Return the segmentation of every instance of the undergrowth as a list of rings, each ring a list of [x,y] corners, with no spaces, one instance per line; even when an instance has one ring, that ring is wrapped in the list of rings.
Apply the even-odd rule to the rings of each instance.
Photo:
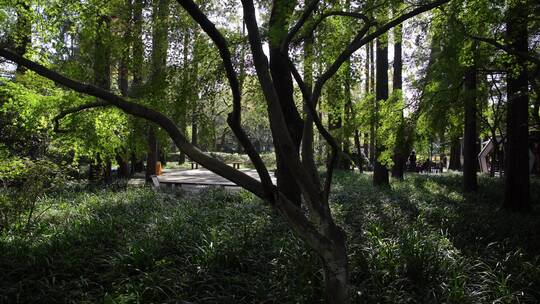
[[[29,229],[3,229],[0,238],[0,303],[322,303],[324,291],[318,258],[288,229],[286,224],[266,206],[249,194],[209,190],[197,195],[166,192],[157,193],[148,188],[98,187],[60,191],[41,196],[34,212],[41,215]],[[498,179],[480,178],[480,194],[464,196],[460,191],[460,176],[451,174],[436,176],[409,175],[404,182],[393,182],[391,189],[382,190],[374,189],[369,176],[340,171],[336,177],[332,200],[332,212],[347,232],[353,303],[535,303],[540,301],[540,220],[536,211],[528,215],[507,213],[501,210],[502,186]],[[533,190],[533,201],[538,202],[540,193]],[[539,189],[536,180],[531,189]]]

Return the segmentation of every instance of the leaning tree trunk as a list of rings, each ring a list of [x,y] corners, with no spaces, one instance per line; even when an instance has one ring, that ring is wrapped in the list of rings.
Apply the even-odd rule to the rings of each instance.
[[[381,38],[377,39],[377,48],[376,71],[376,98],[377,108],[380,101],[388,99],[388,58],[387,35],[385,35]],[[373,184],[376,186],[389,186],[389,177],[388,170],[385,165],[380,162],[378,158],[385,149],[385,147],[378,141],[376,141],[375,150],[374,168],[373,179]],[[376,124],[379,124],[378,120]]]
[[[476,121],[477,117],[476,93],[477,87],[477,79],[476,66],[475,65],[466,68],[464,85],[465,85],[464,114],[465,118],[464,129],[464,138],[463,149],[464,153],[463,174],[463,188],[464,192],[476,192],[478,187],[477,180],[477,153],[476,149],[477,143]]]
[[[528,86],[528,80],[525,62],[522,58],[517,57],[507,73],[507,129],[506,140],[507,138],[505,161],[505,190],[503,207],[510,210],[516,210],[520,211],[530,209],[529,192],[529,172],[528,123],[528,110],[529,105]],[[507,14],[507,38],[512,48],[517,52],[526,53],[528,49],[527,16],[528,12],[524,7],[524,1],[516,1],[519,2],[509,8]]]

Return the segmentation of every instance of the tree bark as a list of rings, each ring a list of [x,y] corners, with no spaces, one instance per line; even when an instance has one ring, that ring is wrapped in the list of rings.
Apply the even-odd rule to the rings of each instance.
[[[464,156],[463,169],[463,188],[464,192],[476,192],[478,188],[477,179],[477,168],[478,164],[477,157],[477,128],[476,124],[477,116],[477,102],[476,98],[477,84],[477,77],[476,66],[474,65],[466,68],[464,84],[465,88],[464,111],[465,120],[464,127],[463,152]]]
[[[188,100],[189,90],[187,86],[182,86],[180,92],[181,96],[179,97],[177,109],[178,111],[178,123],[181,131],[185,134],[187,129],[187,124],[188,116],[187,118]],[[189,65],[190,65],[189,61],[190,39],[191,37],[189,29],[185,31],[183,39],[183,44],[182,81],[183,84],[190,83]],[[179,164],[185,163],[186,159],[184,152],[180,150],[179,161],[178,159]]]
[[[108,16],[102,15],[98,17],[96,31],[96,37],[94,43],[94,63],[93,67],[94,75],[94,84],[102,89],[109,90],[111,86],[111,57],[110,34],[110,17]],[[98,166],[95,167],[99,171],[98,175],[108,183],[111,182],[111,176],[110,159],[102,159],[102,155],[99,155]]]
[[[505,166],[505,190],[503,208],[510,210],[522,211],[530,209],[529,192],[529,166],[528,162],[529,158],[528,135],[528,110],[529,104],[527,71],[525,61],[520,57],[516,57],[514,64],[511,64],[507,74],[507,124]],[[527,53],[528,49],[527,14],[528,13],[524,1],[518,1],[508,9],[507,16],[507,39],[512,48],[519,52]]]
[[[123,178],[127,178],[130,176],[130,172],[129,163],[127,160],[127,156],[126,155],[121,153],[117,153],[116,156],[116,161],[118,165],[118,177]]]
[[[143,29],[142,31],[143,23],[142,17],[143,5],[143,0],[134,0],[133,7],[133,46],[132,50],[133,54],[132,65],[133,75],[132,90],[140,90],[142,85],[143,79],[144,46],[143,43]]]
[[[192,117],[191,132],[191,144],[198,147],[199,146],[198,133],[199,133],[198,128],[198,124],[197,119],[198,119],[195,113],[194,113]]]
[[[131,34],[131,17],[132,13],[131,0],[125,0],[125,12],[123,12],[122,20],[124,31],[122,38],[121,51],[121,56],[118,71],[118,84],[119,90],[122,96],[127,97],[128,95],[129,84],[128,83],[129,64],[130,56]]]
[[[394,164],[392,168],[392,177],[402,181],[404,177],[404,170],[409,151],[406,139],[406,129],[403,110],[401,110],[401,122],[396,135],[396,146],[394,149],[394,156],[393,158]],[[402,24],[394,28],[394,51],[393,74],[393,93],[395,97],[401,99],[402,97],[402,71],[403,67],[402,56]]]
[[[375,161],[375,156],[376,134],[376,122],[373,117],[370,122],[369,145],[369,155],[370,165],[374,167]],[[369,54],[369,64],[370,68],[369,77],[370,89],[370,93],[375,93],[375,72],[374,49],[373,42],[370,42],[368,46]],[[373,109],[377,108],[376,107],[376,100],[374,104]]]
[[[310,100],[303,100],[303,110],[305,114],[305,121],[303,129],[302,142],[302,160],[305,166],[311,169],[307,171],[314,173],[312,177],[317,182],[319,179],[314,158],[314,133],[313,118],[309,115],[309,111],[306,104]],[[309,34],[306,38],[303,45],[304,57],[304,81],[307,88],[311,91],[313,84],[313,74],[314,52],[313,46],[314,40],[313,34]]]
[[[293,81],[287,58],[281,51],[281,45],[288,31],[288,20],[294,9],[294,5],[284,0],[276,0],[273,4],[269,24],[270,33],[273,34],[269,37],[270,59],[269,66],[274,86],[290,136],[293,141],[294,147],[294,151],[288,151],[293,155],[283,155],[280,151],[276,151],[276,156],[277,170],[276,174],[277,180],[277,185],[281,192],[291,201],[301,204],[301,191],[297,182],[294,178],[286,161],[285,158],[298,158],[299,154],[303,131],[303,121],[296,107],[293,95]]]
[[[131,29],[132,7],[131,0],[125,0],[125,7],[126,11],[123,14],[122,20],[124,28],[124,32],[122,38],[122,45],[121,56],[118,73],[118,85],[121,96],[128,97],[129,91],[129,63],[130,57],[131,35]],[[117,152],[115,157],[118,167],[117,176],[121,178],[128,178],[130,175],[128,149],[126,144],[124,147]]]
[[[449,170],[452,170],[459,171],[462,169],[461,160],[461,142],[459,137],[453,137],[451,140],[450,155],[449,166]]]
[[[381,38],[377,39],[376,79],[376,112],[378,112],[378,103],[382,100],[388,99],[388,58],[387,35],[385,35]],[[388,170],[385,165],[380,162],[378,158],[385,149],[383,145],[377,142],[376,141],[375,150],[374,168],[373,179],[373,184],[376,186],[389,187],[389,177]],[[379,124],[378,120],[376,124]]]
[[[322,260],[327,303],[334,304],[345,304],[350,302],[350,297],[348,285],[349,276],[348,269],[348,260],[346,250],[345,238],[346,238],[345,234],[341,230],[332,237],[335,243],[335,246],[329,250],[329,254],[323,254]]]
[[[167,72],[166,68],[168,43],[168,35],[169,0],[154,0],[152,18],[153,27],[152,46],[152,52],[151,56],[152,66],[149,82],[150,90],[150,101],[154,106],[158,106],[158,100],[162,100],[166,94],[167,80]],[[150,180],[151,175],[156,174],[157,161],[160,159],[158,153],[159,147],[156,135],[156,130],[154,126],[150,124],[148,126],[148,134],[147,138],[148,142],[146,178]]]
[[[146,174],[146,178],[149,182],[151,180],[151,176],[156,174],[156,170],[158,158],[158,148],[156,136],[155,131],[155,127],[150,125],[148,132],[148,139],[147,137],[148,143],[147,157]]]

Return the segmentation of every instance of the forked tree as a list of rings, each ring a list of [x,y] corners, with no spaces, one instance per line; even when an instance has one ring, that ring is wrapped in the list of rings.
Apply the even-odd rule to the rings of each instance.
[[[263,53],[263,41],[256,17],[256,11],[252,0],[242,0],[244,18],[257,77],[267,105],[267,112],[278,162],[277,185],[273,184],[267,168],[242,127],[241,116],[242,99],[238,75],[233,65],[231,52],[224,36],[192,0],[177,0],[184,9],[211,39],[219,51],[230,87],[233,107],[227,122],[258,172],[260,181],[204,153],[189,142],[173,120],[159,112],[93,85],[85,84],[66,77],[5,48],[0,48],[1,56],[75,91],[96,97],[105,102],[94,106],[112,105],[131,115],[145,119],[166,131],[178,148],[195,162],[251,192],[273,207],[299,237],[318,254],[322,262],[326,294],[328,303],[348,303],[350,299],[348,284],[348,268],[345,232],[335,223],[330,210],[329,201],[333,171],[340,152],[337,142],[323,125],[317,113],[317,107],[325,84],[358,49],[408,19],[445,3],[450,0],[437,0],[427,4],[406,8],[402,14],[387,22],[378,22],[367,15],[356,11],[318,11],[319,0],[307,1],[297,20],[292,21],[297,2],[287,0],[273,0],[269,26],[270,59]],[[304,79],[289,55],[290,44],[301,39],[300,33],[313,33],[325,18],[336,16],[359,19],[362,26],[335,60],[314,81]],[[320,180],[318,170],[313,161],[313,149],[304,149],[300,152],[303,130],[312,128],[313,124],[331,147],[324,181]],[[296,106],[293,95],[293,78],[301,91],[308,119],[302,119]]]

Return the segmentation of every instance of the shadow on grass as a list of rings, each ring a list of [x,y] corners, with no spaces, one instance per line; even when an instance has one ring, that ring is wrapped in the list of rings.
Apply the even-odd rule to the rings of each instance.
[[[185,302],[202,303],[317,303],[321,301],[319,286],[315,282],[320,280],[316,257],[277,219],[259,201],[244,193],[230,194],[220,191],[209,191],[188,199],[170,194],[155,193],[148,189],[119,190],[115,189],[73,194],[53,198],[58,202],[43,222],[48,228],[40,235],[0,238],[0,303],[181,303]]]
[[[540,228],[537,181],[532,182],[534,209],[530,214],[515,214],[500,210],[503,187],[500,180],[484,177],[480,177],[480,188],[478,194],[466,195],[461,194],[461,177],[455,174],[435,175],[409,174],[403,182],[393,181],[391,189],[373,189],[370,177],[338,173],[333,201],[338,214],[349,235],[352,270],[352,279],[357,295],[354,301],[374,303],[378,302],[405,303],[411,302],[428,303],[490,303],[494,301],[535,303],[540,300],[540,296],[537,291],[540,287],[539,238]]]
[[[244,193],[228,194],[221,191],[209,191],[188,199],[171,193],[155,193],[149,189],[97,189],[66,193],[50,198],[54,203],[37,230],[28,236],[1,235],[0,243],[0,302],[17,303],[261,303],[322,303],[321,278],[317,257],[289,231],[286,224],[250,195]],[[528,215],[510,214],[499,210],[502,189],[500,181],[481,177],[479,194],[464,196],[460,193],[461,181],[458,175],[427,176],[409,175],[404,182],[392,182],[392,189],[374,189],[369,176],[337,172],[331,206],[335,217],[348,233],[353,303],[364,303],[535,303],[539,301],[540,269],[537,213]],[[535,180],[533,200],[538,200],[538,184]]]

